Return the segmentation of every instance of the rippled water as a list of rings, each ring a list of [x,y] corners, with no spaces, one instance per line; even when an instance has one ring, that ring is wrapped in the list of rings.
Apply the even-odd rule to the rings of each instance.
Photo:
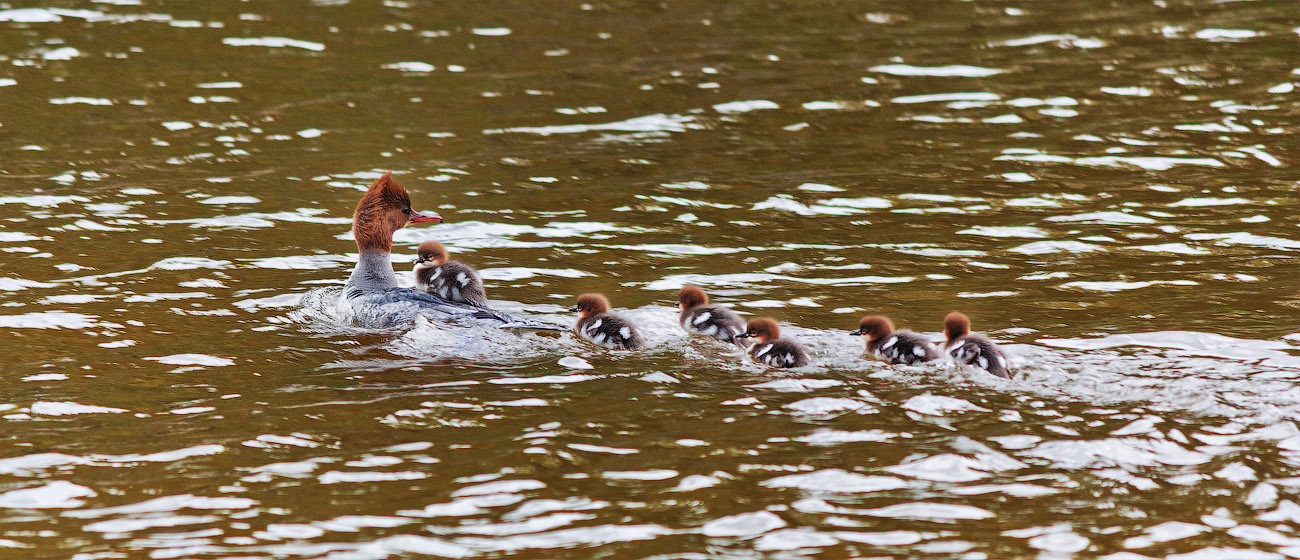
[[[1300,235],[1292,138],[1297,130],[1295,6],[1287,2],[1158,2],[576,3],[101,1],[0,4],[0,313],[3,437],[0,449],[0,550],[43,557],[122,558],[654,557],[1201,558],[1300,558]],[[498,308],[559,323],[577,292],[602,291],[647,334],[648,351],[601,351],[566,333],[514,333],[456,323],[375,332],[340,325],[330,303],[355,260],[349,217],[362,188],[387,169],[446,224],[399,231],[394,259],[406,276],[417,243],[436,238],[479,269]],[[887,313],[903,326],[933,334],[948,311],[962,310],[1008,349],[1015,375],[1008,381],[949,365],[891,368],[864,358],[851,330],[862,313]],[[724,344],[684,336],[671,306],[682,283],[696,283],[744,314],[774,316],[812,350],[816,366],[779,372],[745,361]]]

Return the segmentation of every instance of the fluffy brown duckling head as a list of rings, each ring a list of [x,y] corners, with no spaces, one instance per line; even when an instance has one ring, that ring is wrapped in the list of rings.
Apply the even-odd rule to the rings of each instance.
[[[416,264],[429,263],[435,266],[439,266],[446,262],[448,255],[447,251],[444,245],[435,241],[428,241],[421,244],[417,250]]]
[[[747,323],[745,332],[737,336],[737,338],[752,338],[756,340],[759,345],[780,337],[780,330],[778,324],[775,320],[768,318],[756,318],[751,320]]]
[[[678,295],[678,305],[680,309],[684,310],[707,304],[708,302],[708,296],[701,288],[689,285],[681,288]]]
[[[608,299],[600,294],[589,293],[578,296],[575,305],[569,309],[571,310],[579,313],[580,317],[584,318],[607,312],[610,306]]]
[[[886,316],[875,315],[863,317],[860,321],[858,330],[848,334],[858,336],[864,336],[867,343],[869,343],[889,335],[894,329],[892,322]]]
[[[944,332],[946,339],[950,341],[970,334],[970,322],[967,316],[959,312],[951,312],[945,317],[944,324]]]

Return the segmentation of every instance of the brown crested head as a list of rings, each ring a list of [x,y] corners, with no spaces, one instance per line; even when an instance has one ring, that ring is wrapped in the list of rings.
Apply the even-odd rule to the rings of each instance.
[[[780,330],[777,322],[770,318],[756,318],[751,320],[747,323],[745,335],[749,338],[755,338],[760,343],[780,337]]]
[[[867,341],[877,340],[890,334],[894,329],[892,322],[886,316],[877,315],[863,317],[860,321],[858,330],[850,334],[865,336]]]
[[[947,340],[953,340],[970,334],[970,322],[966,315],[959,312],[951,312],[944,318],[944,333]]]
[[[576,311],[584,317],[607,312],[610,304],[607,298],[601,294],[587,293],[577,297],[576,304],[571,310]]]
[[[377,250],[385,252],[391,252],[393,232],[409,224],[427,222],[442,222],[441,216],[430,212],[419,212],[412,210],[409,195],[406,190],[392,179],[391,172],[386,172],[369,187],[359,202],[355,210],[353,220],[353,233],[360,250]]]
[[[678,295],[678,305],[683,309],[688,309],[702,305],[708,304],[708,296],[701,288],[694,286],[687,285],[682,287]]]
[[[421,244],[417,249],[417,263],[430,262],[435,265],[441,265],[447,260],[448,254],[444,245],[435,241],[428,241]]]

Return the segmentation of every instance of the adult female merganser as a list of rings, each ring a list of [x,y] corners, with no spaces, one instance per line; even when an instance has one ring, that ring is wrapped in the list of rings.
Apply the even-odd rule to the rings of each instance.
[[[338,306],[339,316],[365,328],[385,328],[409,323],[419,316],[441,319],[464,316],[495,320],[503,327],[552,329],[556,326],[517,321],[508,315],[491,309],[466,306],[426,293],[400,287],[390,261],[393,234],[400,228],[413,224],[443,221],[440,216],[431,212],[419,212],[412,209],[408,192],[393,180],[390,173],[385,173],[370,186],[356,207],[352,229],[359,252],[358,263],[345,284]]]
[[[590,293],[579,295],[574,306],[568,310],[579,312],[579,319],[574,327],[579,335],[597,344],[614,349],[637,350],[645,347],[644,339],[634,325],[625,319],[609,312],[609,300],[603,295]]]
[[[970,320],[961,312],[952,312],[944,318],[944,331],[947,341],[944,347],[945,352],[952,356],[958,363],[977,366],[998,377],[1009,378],[1010,372],[1007,358],[1001,349],[984,336],[970,333]]]
[[[848,333],[854,336],[865,336],[865,346],[866,352],[892,364],[918,364],[939,359],[939,354],[928,338],[906,330],[895,331],[892,322],[885,316],[867,316],[860,319],[859,330]]]
[[[678,297],[678,305],[681,310],[680,323],[683,329],[689,333],[701,334],[734,344],[743,350],[749,346],[737,336],[745,332],[745,323],[737,313],[728,308],[718,305],[708,305],[708,295],[699,287],[687,285],[681,288]]]
[[[463,303],[480,307],[487,307],[487,301],[483,284],[474,268],[458,261],[447,259],[448,255],[446,249],[441,243],[434,241],[426,241],[418,247],[414,270],[417,289],[454,302]]]
[[[772,318],[758,318],[750,320],[747,324],[745,332],[740,334],[735,338],[756,338],[756,343],[749,348],[749,353],[754,360],[778,367],[800,367],[808,365],[811,361],[807,350],[800,344],[792,339],[780,337],[779,326]]]

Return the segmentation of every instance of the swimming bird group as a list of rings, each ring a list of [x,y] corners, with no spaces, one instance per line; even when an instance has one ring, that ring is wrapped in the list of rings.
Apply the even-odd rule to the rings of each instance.
[[[552,329],[556,326],[516,319],[489,306],[482,281],[473,267],[448,258],[448,251],[441,243],[430,241],[419,245],[413,271],[416,279],[416,288],[400,288],[390,262],[393,233],[410,224],[443,222],[438,213],[413,211],[408,192],[385,173],[366,190],[354,213],[352,230],[359,250],[358,264],[345,284],[338,304],[340,315],[366,328],[387,328],[421,317],[446,320],[464,316],[493,321],[506,328]],[[705,335],[736,346],[757,362],[786,369],[812,364],[808,350],[795,340],[781,336],[777,321],[764,317],[744,321],[734,310],[709,302],[707,293],[695,286],[684,286],[677,295],[681,326],[687,333]],[[882,315],[862,317],[858,329],[848,334],[865,337],[865,353],[892,364],[920,364],[939,360],[941,353],[927,337],[905,330],[895,330],[891,321]],[[645,348],[645,340],[632,322],[610,311],[609,299],[600,294],[581,294],[570,311],[580,314],[574,330],[580,337],[611,349],[636,350]],[[971,333],[969,318],[955,311],[944,318],[945,341],[942,352],[961,364],[979,367],[998,377],[1010,377],[1006,355],[988,338]]]
[[[752,319],[746,323],[737,313],[723,306],[709,303],[707,294],[699,287],[687,285],[678,293],[679,321],[685,332],[707,336],[739,346],[754,360],[774,367],[791,368],[806,366],[812,362],[807,349],[795,340],[781,336],[778,322],[766,317]],[[848,334],[865,337],[865,353],[892,364],[917,365],[940,360],[941,354],[928,337],[905,330],[895,330],[888,317],[875,315],[861,318],[858,329]],[[628,319],[611,312],[608,299],[604,295],[588,293],[578,296],[576,305],[569,309],[580,314],[574,331],[583,338],[611,349],[636,350],[645,348],[644,338]],[[945,341],[942,352],[960,364],[975,366],[999,377],[1008,378],[1010,373],[1006,356],[992,341],[980,335],[971,333],[969,319],[961,312],[952,312],[944,320]],[[745,342],[749,339],[755,341],[751,346]]]

